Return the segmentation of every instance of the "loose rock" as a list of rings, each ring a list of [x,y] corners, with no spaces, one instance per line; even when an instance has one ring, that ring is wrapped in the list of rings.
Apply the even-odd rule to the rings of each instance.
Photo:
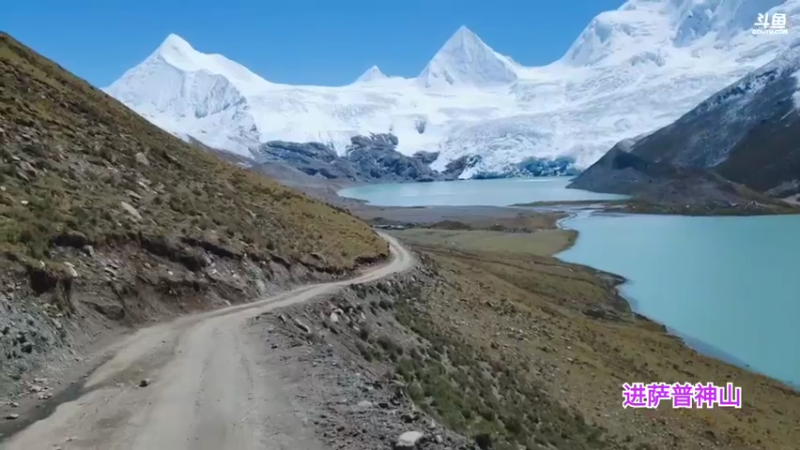
[[[369,409],[373,407],[373,406],[372,402],[365,400],[358,403],[357,406],[362,409]]]
[[[130,216],[137,220],[141,220],[143,219],[141,215],[133,206],[126,202],[122,201],[121,200],[120,205]]]
[[[298,319],[294,319],[295,324],[307,334],[311,334],[311,328],[307,325]]]
[[[145,154],[141,152],[137,153],[136,152],[135,158],[138,164],[144,165],[145,166],[149,166],[149,161]]]
[[[481,450],[488,450],[492,448],[492,440],[490,434],[482,433],[475,436],[475,442]]]
[[[409,431],[400,435],[396,443],[394,448],[398,450],[403,449],[414,449],[424,436],[424,433],[417,431]]]

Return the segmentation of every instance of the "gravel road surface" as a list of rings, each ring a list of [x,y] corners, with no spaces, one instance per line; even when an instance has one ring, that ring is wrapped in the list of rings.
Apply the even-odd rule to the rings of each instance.
[[[205,450],[290,449],[321,450],[326,448],[305,424],[305,415],[296,400],[286,393],[277,370],[266,362],[263,343],[254,342],[254,335],[243,332],[249,318],[270,310],[306,301],[348,285],[368,282],[411,268],[414,258],[393,238],[382,235],[390,244],[392,257],[389,263],[373,268],[350,280],[304,286],[271,298],[192,316],[140,330],[114,346],[112,358],[90,375],[79,398],[62,404],[48,417],[17,433],[0,446],[3,450],[74,449],[132,450]]]

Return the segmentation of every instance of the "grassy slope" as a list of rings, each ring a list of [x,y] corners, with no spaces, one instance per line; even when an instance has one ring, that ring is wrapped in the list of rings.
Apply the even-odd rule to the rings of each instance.
[[[6,34],[0,32],[0,186],[0,245],[7,255],[47,260],[55,237],[69,229],[85,234],[94,245],[136,241],[142,235],[205,239],[214,234],[217,244],[257,257],[299,263],[316,270],[338,272],[352,269],[360,263],[386,256],[388,247],[365,223],[345,213],[283,187],[254,173],[235,167],[206,152],[196,149],[154,126],[118,102],[29,49]],[[121,201],[133,206],[142,218],[125,211]]]
[[[448,282],[424,288],[417,298],[428,299],[423,310],[398,309],[398,317],[438,348],[444,348],[455,365],[439,376],[425,357],[411,362],[412,378],[421,385],[420,403],[432,402],[434,413],[457,430],[468,435],[489,430],[501,440],[522,444],[525,448],[594,449],[795,449],[800,437],[796,424],[800,419],[800,395],[777,382],[694,352],[660,326],[632,313],[613,287],[617,280],[586,267],[567,264],[546,255],[546,241],[565,242],[568,238],[555,233],[514,234],[518,250],[509,253],[506,242],[482,238],[484,231],[427,231],[419,229],[393,232],[416,247],[438,267],[438,278]],[[622,410],[621,383],[635,381],[732,382],[743,388],[743,409],[673,410],[665,405],[657,410]],[[484,367],[500,367],[493,383],[483,383],[478,375]]]
[[[468,231],[460,230],[428,229],[409,229],[393,232],[405,241],[417,245],[425,246],[436,245],[464,251],[478,251],[490,248],[497,252],[515,254],[553,254],[566,247],[570,246],[575,236],[574,232],[559,230],[542,230],[533,234],[523,233],[512,233],[488,230],[472,230]]]

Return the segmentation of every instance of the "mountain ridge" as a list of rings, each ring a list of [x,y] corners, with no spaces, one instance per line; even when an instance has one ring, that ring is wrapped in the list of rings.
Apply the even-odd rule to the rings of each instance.
[[[670,124],[643,138],[631,146],[630,153],[654,162],[672,165],[680,168],[713,170],[729,180],[777,197],[790,197],[800,194],[800,147],[796,144],[800,131],[800,115],[798,99],[800,88],[800,42],[788,49],[774,60],[722,89]]]
[[[250,156],[263,143],[276,140],[300,143],[321,142],[343,154],[352,136],[391,132],[399,138],[398,151],[408,156],[422,150],[440,154],[430,167],[440,171],[450,162],[467,156],[481,161],[460,177],[467,178],[488,173],[513,173],[515,165],[528,158],[546,160],[565,159],[578,169],[588,167],[619,140],[655,130],[675,120],[714,92],[772,59],[793,37],[752,35],[744,28],[749,11],[774,11],[774,0],[735,0],[728,2],[678,0],[669,2],[631,0],[615,11],[601,13],[585,29],[561,59],[543,67],[525,67],[494,51],[465,26],[457,30],[416,78],[382,77],[338,87],[300,86],[272,83],[262,78],[252,83],[244,82],[250,74],[206,55],[196,59],[209,65],[200,71],[203,82],[176,81],[175,68],[155,60],[133,69],[105,90],[156,124],[180,136],[191,136],[210,146]],[[779,6],[791,21],[800,18],[800,1],[791,0]],[[224,72],[232,72],[211,96],[199,92],[215,84],[204,79]],[[713,19],[714,13],[730,21]]]
[[[465,26],[461,26],[439,50],[416,78],[415,81],[425,88],[443,88],[454,86],[489,87],[511,83],[517,80],[516,68],[508,58],[495,52],[473,32]]]
[[[354,83],[370,82],[385,79],[390,77],[386,76],[377,65],[373,65],[366,71],[356,79]]]
[[[715,93],[673,122],[634,141],[620,142],[568,186],[592,191],[632,195],[637,198],[685,208],[695,205],[712,206],[714,211],[739,209],[743,203],[750,212],[780,212],[796,213],[797,209],[789,205],[800,197],[800,103],[800,43],[795,43],[771,62],[751,72]]]

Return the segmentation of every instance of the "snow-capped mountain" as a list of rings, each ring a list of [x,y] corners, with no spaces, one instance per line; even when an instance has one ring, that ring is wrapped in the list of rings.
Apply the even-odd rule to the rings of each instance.
[[[640,140],[631,146],[630,152],[647,160],[681,167],[711,169],[724,177],[757,190],[781,197],[800,194],[800,61],[800,41],[766,65],[752,72],[709,98],[671,124]]]
[[[456,32],[437,53],[415,80],[424,88],[468,87],[481,88],[509,85],[517,80],[516,66],[509,58],[497,53],[482,41],[479,37],[463,25]]]
[[[683,214],[771,214],[796,213],[796,209],[776,197],[797,200],[800,196],[800,78],[800,42],[796,42],[772,61],[719,91],[671,124],[647,135],[621,141],[596,162],[574,179],[568,187],[598,192],[629,195],[647,203],[634,207],[633,211],[679,212]]]
[[[373,67],[349,85],[340,87],[298,86],[272,83],[221,55],[201,53],[173,34],[152,54],[105,90],[156,124],[180,136],[191,136],[210,146],[248,155],[255,154],[259,145],[273,140],[326,143],[342,154],[353,136],[391,132],[399,138],[398,151],[409,155],[420,150],[440,152],[431,167],[442,170],[447,163],[467,155],[479,155],[478,163],[461,174],[464,179],[480,174],[509,172],[514,164],[532,159],[574,158],[577,167],[588,167],[619,140],[653,131],[667,125],[734,80],[772,60],[794,40],[792,24],[800,22],[800,0],[630,0],[617,10],[602,13],[595,17],[560,60],[543,67],[526,67],[492,49],[465,26],[457,30],[416,78],[390,77]],[[759,14],[786,13],[788,34],[754,35],[751,31]]]
[[[377,66],[373,66],[356,79],[356,83],[364,83],[376,81],[384,80],[388,78]]]

